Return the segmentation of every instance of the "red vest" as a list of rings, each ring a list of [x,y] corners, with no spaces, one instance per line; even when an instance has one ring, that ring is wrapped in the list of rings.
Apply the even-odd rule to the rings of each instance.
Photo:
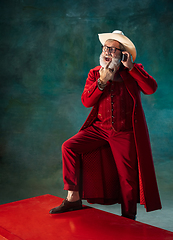
[[[120,79],[117,81],[108,82],[108,83],[101,96],[98,103],[98,112],[97,117],[99,121],[97,121],[97,124],[106,129],[110,129],[113,128],[115,132],[126,131],[131,131],[132,129],[132,120],[133,104],[133,100],[129,93],[128,92],[122,79],[119,74],[116,74],[115,79]]]

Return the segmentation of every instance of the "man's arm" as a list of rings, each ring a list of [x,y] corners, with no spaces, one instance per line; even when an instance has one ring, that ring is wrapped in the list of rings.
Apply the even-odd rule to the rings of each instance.
[[[112,60],[110,61],[109,61],[105,67],[97,67],[94,69],[90,70],[85,86],[84,91],[82,95],[82,102],[85,107],[91,107],[95,105],[100,97],[102,93],[102,92],[106,86],[108,81],[113,79],[116,71],[117,71],[117,67],[115,65],[115,68],[113,70],[108,68]]]
[[[127,57],[127,60],[123,61],[122,62],[125,67],[129,69],[129,72],[132,77],[136,80],[138,84],[141,89],[141,91],[145,94],[152,94],[156,91],[157,87],[157,84],[153,77],[148,74],[144,69],[142,65],[143,64],[139,64],[133,63],[131,54],[129,52],[125,51],[123,51],[123,55],[124,53]]]
[[[157,84],[153,77],[148,74],[144,69],[142,65],[143,64],[138,64],[134,63],[134,65],[132,69],[132,70],[129,71],[129,74],[136,80],[138,84],[141,89],[141,91],[145,94],[152,94],[156,91],[157,87]]]
[[[89,73],[86,82],[83,93],[82,94],[81,98],[82,102],[85,107],[92,107],[96,104],[102,93],[102,92],[98,87],[98,83],[97,81],[99,77],[99,72],[92,69]]]

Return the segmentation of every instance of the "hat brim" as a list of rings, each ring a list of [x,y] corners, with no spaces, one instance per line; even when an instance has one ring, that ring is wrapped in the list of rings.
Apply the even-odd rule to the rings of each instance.
[[[124,35],[116,33],[101,33],[103,34],[98,34],[99,38],[100,41],[103,46],[108,39],[112,39],[119,42],[124,45],[125,48],[132,56],[133,61],[135,61],[137,53],[135,46],[129,38],[128,38]]]

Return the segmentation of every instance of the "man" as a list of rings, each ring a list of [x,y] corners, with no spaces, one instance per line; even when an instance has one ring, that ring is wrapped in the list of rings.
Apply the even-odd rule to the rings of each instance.
[[[147,211],[161,209],[161,205],[156,180],[147,127],[141,103],[140,93],[141,91],[145,94],[151,94],[155,92],[157,88],[157,82],[144,70],[142,65],[134,63],[136,56],[136,49],[133,43],[121,31],[117,30],[112,33],[99,34],[99,38],[103,46],[103,50],[100,56],[100,66],[90,70],[82,96],[82,102],[85,107],[93,107],[86,121],[78,133],[64,143],[62,147],[63,163],[63,171],[64,189],[69,191],[67,197],[60,206],[53,208],[50,212],[51,214],[80,209],[82,208],[82,203],[81,198],[86,199],[91,203],[111,204],[116,203],[121,203],[122,212],[122,216],[135,220],[137,201],[145,205]]]

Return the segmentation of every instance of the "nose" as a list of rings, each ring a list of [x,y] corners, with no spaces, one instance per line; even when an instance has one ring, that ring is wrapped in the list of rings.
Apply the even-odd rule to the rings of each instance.
[[[105,52],[106,54],[111,55],[111,51],[110,48],[107,48]]]

